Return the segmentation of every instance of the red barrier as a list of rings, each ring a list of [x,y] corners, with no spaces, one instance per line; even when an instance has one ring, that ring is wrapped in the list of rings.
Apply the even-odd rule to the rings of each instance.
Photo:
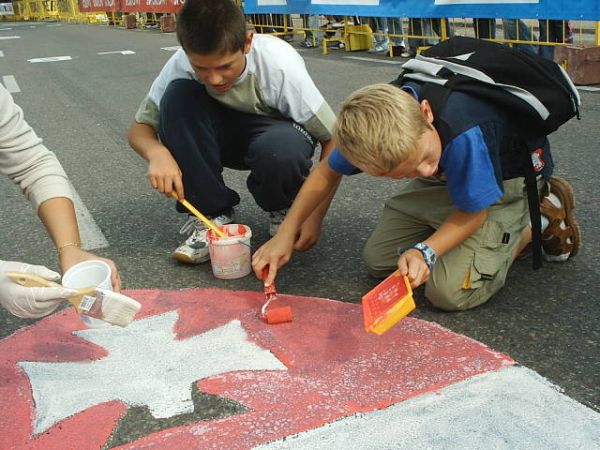
[[[130,13],[134,12],[157,13],[176,13],[183,4],[184,0],[120,0],[122,8],[121,11]]]
[[[183,4],[185,0],[79,0],[79,8],[81,12],[122,12],[133,13],[137,12],[146,13],[176,13]]]
[[[120,4],[120,0],[79,0],[79,10],[82,12],[115,12],[119,11]]]

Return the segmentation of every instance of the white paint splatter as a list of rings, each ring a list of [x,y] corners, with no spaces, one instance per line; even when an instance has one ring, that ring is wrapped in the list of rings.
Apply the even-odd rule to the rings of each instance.
[[[600,415],[559,392],[558,388],[531,370],[521,367],[511,367],[494,372],[489,372],[375,412],[348,417],[328,425],[258,447],[264,450],[281,449],[344,450],[411,449],[504,449],[508,450],[525,449],[600,449]]]
[[[113,400],[119,400],[131,406],[147,405],[152,415],[157,418],[166,418],[181,414],[193,412],[192,383],[201,379],[233,371],[256,370],[288,370],[285,366],[268,351],[248,341],[246,333],[237,320],[202,334],[183,340],[177,340],[173,328],[178,319],[178,312],[170,312],[134,322],[126,328],[111,327],[78,331],[73,334],[107,349],[110,353],[107,357],[97,361],[52,363],[42,362],[18,362],[19,366],[25,370],[31,382],[36,407],[34,433],[41,433],[61,420],[95,405]]]

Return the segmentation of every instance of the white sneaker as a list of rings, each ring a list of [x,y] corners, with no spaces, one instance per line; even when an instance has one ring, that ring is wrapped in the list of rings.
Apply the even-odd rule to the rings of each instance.
[[[374,46],[375,47],[369,49],[367,53],[376,54],[384,53],[388,51],[388,45],[386,44],[378,44]]]
[[[272,238],[277,232],[279,227],[282,223],[286,216],[288,210],[287,208],[281,210],[269,212],[269,233]]]
[[[190,234],[184,243],[179,246],[172,254],[175,259],[181,262],[191,264],[199,264],[208,261],[210,258],[206,233],[207,229],[206,225],[200,220],[194,216],[190,216],[180,230],[180,234]],[[219,226],[235,222],[235,213],[232,209],[230,214],[224,214],[211,218],[215,225]]]

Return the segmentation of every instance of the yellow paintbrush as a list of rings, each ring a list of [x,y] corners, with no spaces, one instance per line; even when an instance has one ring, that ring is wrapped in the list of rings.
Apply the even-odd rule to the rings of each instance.
[[[178,201],[206,225],[211,229],[220,237],[226,237],[226,235],[209,219],[201,213],[192,205],[188,201],[184,199],[179,199],[175,191],[171,191],[171,196],[175,198]]]

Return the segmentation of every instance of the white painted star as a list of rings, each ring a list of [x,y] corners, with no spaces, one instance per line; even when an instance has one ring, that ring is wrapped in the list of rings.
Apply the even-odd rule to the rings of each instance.
[[[119,400],[131,406],[147,405],[154,418],[166,418],[180,414],[193,412],[191,389],[193,382],[208,377],[233,371],[254,370],[288,370],[271,352],[247,340],[247,335],[237,320],[202,334],[183,340],[177,340],[173,328],[179,316],[175,311],[134,322],[126,328],[110,327],[78,331],[73,334],[105,348],[109,353],[107,357],[97,361],[52,363],[44,362],[19,362],[18,365],[24,369],[30,380],[36,407],[34,430],[36,434],[45,431],[57,422],[97,404],[114,400]]]

